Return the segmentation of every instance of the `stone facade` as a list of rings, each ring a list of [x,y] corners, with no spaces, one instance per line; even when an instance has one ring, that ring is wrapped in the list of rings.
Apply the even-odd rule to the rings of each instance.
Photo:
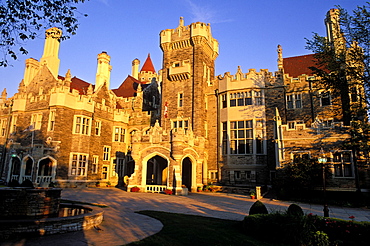
[[[5,89],[0,99],[0,113],[1,173],[3,179],[21,182],[27,179],[40,186],[55,182],[62,187],[78,187],[95,186],[95,184],[126,185],[129,192],[135,185],[145,192],[156,192],[171,189],[177,194],[183,194],[184,190],[194,191],[199,187],[212,182],[227,185],[251,186],[271,184],[277,169],[293,161],[296,156],[316,158],[323,147],[332,165],[333,186],[353,187],[354,180],[353,155],[341,144],[349,139],[346,110],[339,96],[322,87],[309,67],[314,65],[314,55],[284,58],[281,45],[277,50],[277,71],[273,73],[263,69],[258,72],[253,68],[244,74],[239,66],[235,75],[228,73],[215,77],[215,61],[218,55],[218,42],[212,35],[210,25],[198,22],[187,25],[181,17],[179,24],[175,29],[167,29],[160,32],[160,47],[163,52],[162,68],[156,73],[149,54],[140,71],[140,61],[136,58],[132,63],[132,75],[127,77],[117,89],[110,89],[110,56],[105,52],[99,53],[95,85],[71,76],[70,70],[63,76],[58,76],[59,29],[47,30],[44,56],[39,60],[27,59],[24,78],[19,85],[18,93],[8,98]],[[327,20],[328,24],[334,22],[336,12],[330,11]],[[331,38],[335,38],[333,26],[327,25]],[[349,109],[359,103],[352,100],[348,105]],[[362,88],[356,84],[357,92]]]

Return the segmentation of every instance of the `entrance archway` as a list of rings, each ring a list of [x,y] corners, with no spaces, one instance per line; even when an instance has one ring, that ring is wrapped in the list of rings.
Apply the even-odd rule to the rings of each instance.
[[[41,183],[49,183],[53,181],[55,177],[56,167],[56,160],[50,157],[47,157],[42,159],[38,162],[38,166],[37,177],[36,182],[40,184]]]
[[[187,190],[191,191],[192,183],[192,165],[191,161],[189,157],[187,157],[183,159],[182,164],[182,185],[184,185],[189,189]]]
[[[167,160],[162,157],[158,156],[154,156],[147,161],[146,183],[148,185],[165,185],[167,184],[168,174],[168,165]]]
[[[32,175],[33,177],[32,171],[33,173],[34,160],[29,156],[28,156],[23,159],[22,167],[21,180],[22,182],[28,179],[28,180],[32,181]]]
[[[11,157],[11,164],[10,177],[8,178],[8,182],[15,180],[19,182],[21,167],[21,162],[19,158],[20,157]]]

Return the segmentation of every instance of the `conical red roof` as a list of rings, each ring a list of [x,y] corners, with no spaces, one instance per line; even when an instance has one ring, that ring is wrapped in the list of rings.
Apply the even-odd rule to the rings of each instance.
[[[141,69],[141,73],[142,71],[156,73],[155,70],[154,66],[150,57],[150,54],[148,54],[148,56]]]

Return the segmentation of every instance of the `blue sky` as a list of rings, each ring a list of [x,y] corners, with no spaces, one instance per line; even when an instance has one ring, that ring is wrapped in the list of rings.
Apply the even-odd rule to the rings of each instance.
[[[358,5],[364,5],[366,0],[232,0],[154,0],[92,0],[78,5],[79,12],[88,14],[87,18],[80,16],[80,26],[77,32],[71,39],[61,42],[59,57],[61,61],[59,74],[64,75],[70,68],[72,75],[91,83],[95,83],[96,63],[97,54],[105,50],[111,57],[111,64],[113,68],[111,74],[111,89],[118,87],[131,72],[131,62],[137,57],[143,64],[149,52],[157,72],[161,68],[162,54],[159,45],[159,34],[161,30],[174,28],[178,26],[180,16],[184,17],[185,25],[199,21],[211,24],[212,34],[219,42],[219,56],[216,61],[216,75],[228,72],[234,75],[239,65],[245,73],[252,68],[259,70],[266,69],[273,72],[277,70],[277,44],[283,45],[283,58],[311,53],[305,49],[305,38],[311,38],[313,31],[325,36],[324,18],[329,9],[339,5],[350,11]],[[24,56],[20,55],[18,61],[11,61],[11,67],[0,68],[0,92],[6,87],[10,97],[17,92],[17,87],[23,77],[25,59],[32,57],[38,60],[42,57],[44,41],[44,34],[35,40],[27,43],[28,55]]]

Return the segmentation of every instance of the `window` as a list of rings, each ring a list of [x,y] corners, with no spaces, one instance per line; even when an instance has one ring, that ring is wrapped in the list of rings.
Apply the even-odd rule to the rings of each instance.
[[[227,106],[227,96],[228,95],[224,94],[222,96],[222,108],[226,108]]]
[[[255,91],[255,104],[258,105],[263,105],[263,103],[262,92],[260,91]]]
[[[110,146],[104,146],[103,151],[103,161],[109,161],[110,157]]]
[[[179,93],[178,96],[178,107],[182,107],[183,105],[183,93]]]
[[[189,121],[187,120],[177,120],[179,121],[175,121],[171,122],[173,123],[173,128],[183,128],[185,131],[188,130],[189,126]]]
[[[87,172],[86,171],[87,167],[88,155],[86,154],[79,154],[73,153],[71,154],[70,169],[70,175],[77,176],[86,176]]]
[[[293,95],[287,95],[287,108],[289,109],[293,109],[294,108],[293,99]]]
[[[111,177],[117,177],[118,175],[118,171],[117,166],[118,168],[117,164],[117,160],[115,157],[112,162],[112,170]]]
[[[50,131],[54,131],[55,119],[55,110],[51,110],[53,111],[50,111],[49,115],[49,119],[48,130]]]
[[[97,120],[95,122],[95,134],[96,136],[100,136],[101,130],[101,121]]]
[[[236,94],[237,96],[237,106],[244,106],[244,92],[240,92]]]
[[[222,154],[225,155],[227,154],[227,138],[228,140],[227,131],[227,122],[223,122],[222,125]]]
[[[245,105],[251,105],[253,104],[252,97],[252,91],[248,91],[246,92],[245,93]]]
[[[310,153],[308,152],[300,151],[298,152],[293,152],[291,153],[291,157],[294,163],[296,163],[302,160],[309,160],[310,158]]]
[[[295,121],[289,121],[287,122],[288,128],[288,129],[293,130],[291,129],[295,129]]]
[[[13,114],[12,121],[10,132],[12,133],[16,133],[17,127],[18,115],[14,115]]]
[[[35,130],[40,130],[41,128],[42,118],[42,114],[40,113],[36,113],[38,114],[32,114],[31,119],[31,123],[29,124],[33,127],[31,128]]]
[[[351,102],[357,102],[358,100],[359,93],[356,87],[355,86],[351,88],[350,91]]]
[[[175,62],[174,65],[174,67],[180,67],[180,62]]]
[[[329,92],[324,92],[320,93],[320,100],[321,106],[327,106],[331,105],[331,97]]]
[[[1,126],[0,130],[1,132],[0,131],[0,136],[4,136],[6,135],[6,131],[7,121],[6,119],[1,119],[0,122],[0,128]]]
[[[230,93],[230,107],[235,107],[236,105],[236,93],[232,93],[231,95]]]
[[[75,116],[74,123],[74,133],[76,134],[89,135],[90,133],[90,128],[91,120],[89,117],[83,116]]]
[[[114,142],[125,142],[125,132],[127,130],[121,127],[115,127],[114,130]]]
[[[302,103],[301,94],[296,94],[295,97],[295,108],[302,108]]]
[[[252,120],[248,120],[246,121],[231,121],[230,124],[230,153],[233,154],[252,154],[253,152],[253,122]]]
[[[320,128],[329,128],[333,127],[333,119],[323,119],[320,126],[322,127]]]
[[[108,166],[103,166],[102,169],[102,179],[106,180],[107,178],[108,180]]]
[[[344,151],[340,152],[337,152],[333,154],[334,175],[336,177],[353,177],[353,172],[352,163],[351,152],[349,151]]]
[[[302,95],[300,94],[290,94],[286,96],[287,106],[288,109],[295,109],[302,108]]]
[[[217,180],[217,171],[215,170],[210,170],[209,173],[209,179],[212,180]]]
[[[98,161],[99,157],[96,155],[94,155],[93,158],[91,168],[91,172],[94,174],[96,174],[98,170]]]

